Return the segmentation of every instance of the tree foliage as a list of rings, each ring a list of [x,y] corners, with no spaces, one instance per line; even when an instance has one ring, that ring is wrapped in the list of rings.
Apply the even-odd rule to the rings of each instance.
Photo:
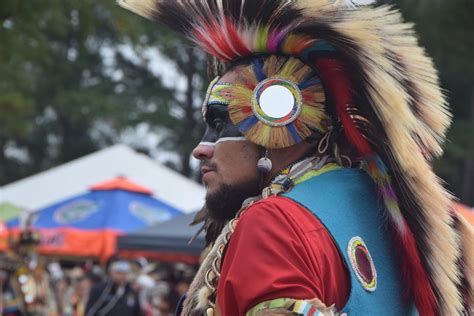
[[[3,0],[0,6],[0,185],[76,158],[121,140],[123,133],[145,124],[150,131],[160,136],[159,149],[177,153],[178,160],[171,164],[187,176],[192,174],[189,161],[190,152],[199,139],[203,130],[199,109],[206,83],[204,55],[175,34],[118,7],[114,1],[70,0],[19,1],[15,0]],[[449,132],[446,155],[435,163],[437,171],[449,184],[449,188],[466,203],[474,204],[474,65],[472,58],[474,20],[470,18],[474,12],[474,2],[467,0],[381,0],[378,2],[399,6],[407,20],[414,22],[422,44],[433,58],[440,72],[442,86],[447,92],[454,115],[454,123]],[[145,141],[134,145],[143,151],[151,152]]]
[[[196,142],[200,129],[196,106],[197,94],[204,63],[202,56],[194,50],[186,49],[182,41],[168,32],[118,7],[114,1],[71,0],[23,1],[3,0],[0,10],[0,185],[87,154],[118,141],[122,132],[139,124],[149,124],[151,130],[159,128],[164,135],[164,146],[180,153],[180,169],[188,175],[192,172],[189,167],[190,134]],[[152,61],[146,53],[151,51],[158,47],[165,59],[164,64],[174,64],[184,83],[181,91],[158,72],[150,70]]]

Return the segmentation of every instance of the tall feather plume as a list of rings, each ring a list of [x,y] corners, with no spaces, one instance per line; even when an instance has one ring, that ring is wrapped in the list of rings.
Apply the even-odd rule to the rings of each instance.
[[[157,21],[195,41],[199,46],[212,55],[226,61],[231,61],[239,57],[247,56],[255,52],[267,52],[267,44],[268,30],[278,30],[280,26],[291,27],[301,14],[292,1],[274,1],[270,0],[250,1],[228,1],[222,0],[212,1],[208,0],[196,1],[186,1],[182,0],[172,1],[148,0],[144,1],[136,0],[117,0],[120,5],[149,19]],[[273,35],[277,36],[281,31],[278,31]]]
[[[263,0],[259,1],[227,0],[166,1],[162,0],[120,0],[122,5],[148,18],[159,21],[193,40],[206,51],[226,63],[257,53],[294,55],[311,64],[316,56],[340,59],[344,69],[358,89],[353,88],[355,104],[344,104],[336,111],[343,123],[347,138],[366,158],[373,176],[383,194],[392,223],[396,243],[403,246],[402,263],[407,288],[412,290],[418,309],[423,316],[437,310],[443,315],[459,315],[464,310],[459,289],[461,275],[457,265],[460,254],[458,242],[448,210],[451,203],[451,197],[443,188],[440,181],[431,170],[429,159],[442,153],[442,142],[450,122],[450,115],[438,84],[438,78],[431,61],[419,47],[410,24],[403,23],[399,13],[387,7],[372,8],[367,6],[372,1],[356,0]],[[358,112],[369,120],[379,135],[372,135],[366,124],[351,114],[351,107],[357,107]],[[432,291],[436,293],[436,304],[433,297]]]
[[[363,84],[366,98],[370,103],[366,110],[375,117],[387,138],[387,142],[379,141],[379,147],[388,164],[394,178],[401,209],[415,236],[418,248],[422,253],[422,262],[427,269],[433,289],[436,294],[441,314],[452,315],[461,313],[462,304],[457,287],[459,283],[459,271],[455,265],[459,254],[456,234],[451,228],[451,222],[448,212],[450,197],[442,187],[427,162],[428,155],[438,155],[441,149],[440,144],[450,120],[443,97],[437,85],[437,77],[431,62],[417,45],[410,26],[401,23],[400,14],[383,7],[375,10],[362,10],[344,11],[347,17],[338,17],[337,21],[327,21],[328,13],[320,17],[320,22],[330,24],[350,45],[333,40],[334,45],[345,45],[345,51],[357,57],[351,60],[358,69],[350,69],[358,74],[358,79],[364,79]],[[385,25],[384,33],[380,31],[380,25]]]

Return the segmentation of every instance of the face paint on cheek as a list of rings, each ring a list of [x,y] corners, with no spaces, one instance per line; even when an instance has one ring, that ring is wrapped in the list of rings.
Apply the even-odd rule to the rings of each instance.
[[[198,145],[210,146],[214,147],[218,144],[223,142],[234,141],[247,141],[249,140],[244,137],[221,137],[223,138],[219,138],[216,142],[211,142],[203,141]]]
[[[231,123],[228,117],[226,109],[223,110],[215,108],[214,106],[209,109],[212,111],[212,117],[208,121],[208,127],[200,143],[216,144],[220,142],[231,141],[243,141],[247,139],[242,135],[237,127]]]
[[[208,126],[208,128],[200,144],[201,145],[211,146],[215,147],[218,143],[230,141],[245,141],[247,140],[238,129],[230,120],[227,110],[229,104],[232,97],[232,89],[233,85],[230,83],[217,83],[219,78],[217,78],[210,84],[203,107],[203,115]]]

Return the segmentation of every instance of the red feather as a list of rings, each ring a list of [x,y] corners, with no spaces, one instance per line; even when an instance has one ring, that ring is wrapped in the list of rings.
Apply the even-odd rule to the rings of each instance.
[[[391,232],[395,239],[395,248],[399,257],[401,258],[401,271],[402,277],[406,290],[405,299],[413,298],[419,314],[421,316],[439,315],[439,310],[435,296],[427,275],[420,258],[415,239],[411,230],[407,224],[407,229],[403,235],[399,234],[396,230]]]
[[[225,29],[227,32],[223,32],[221,23],[217,20],[208,21],[203,28],[196,28],[194,32],[196,37],[201,44],[201,47],[205,50],[221,59],[229,61],[237,58],[237,57],[250,55],[251,51],[246,47],[235,26],[228,17],[224,22]],[[227,33],[227,36],[224,34]]]
[[[214,44],[218,46],[221,51],[232,60],[236,58],[237,56],[232,50],[229,46],[229,44],[222,31],[222,27],[217,20],[215,20],[211,22],[211,24],[206,28],[206,32],[214,43]]]
[[[227,61],[232,60],[237,57],[237,56],[228,45],[227,41],[224,36],[217,20],[213,20],[208,23],[203,25],[203,28],[197,28],[194,30],[195,36],[202,44],[201,45],[202,48],[220,59],[227,60]]]
[[[194,33],[196,38],[201,44],[200,47],[210,54],[220,59],[227,60],[227,58],[214,49],[214,47],[208,37],[208,34],[204,31],[200,29],[195,29]]]
[[[336,60],[332,59],[320,59],[316,64],[323,77],[324,84],[326,88],[329,88],[332,99],[339,117],[344,128],[344,131],[350,143],[355,146],[359,153],[365,157],[370,157],[374,155],[374,153],[370,145],[354,124],[347,111],[347,107],[352,105],[351,85],[349,79],[344,72],[342,64]]]
[[[247,56],[252,54],[252,52],[246,47],[235,26],[233,22],[227,17],[225,22],[226,28],[228,32],[230,41],[233,43],[234,48],[238,53],[241,56]]]

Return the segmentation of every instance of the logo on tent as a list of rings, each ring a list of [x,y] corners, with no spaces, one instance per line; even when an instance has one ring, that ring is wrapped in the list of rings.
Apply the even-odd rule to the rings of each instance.
[[[41,244],[42,246],[53,247],[61,247],[65,245],[65,237],[63,233],[61,232],[54,232],[42,231],[41,234]]]
[[[54,219],[57,223],[62,224],[71,224],[85,219],[92,215],[93,213],[97,212],[99,208],[99,204],[93,201],[89,200],[78,200],[80,201],[75,201],[60,208],[54,213]]]
[[[170,219],[171,216],[168,211],[164,210],[144,204],[139,202],[134,201],[129,204],[129,209],[132,215],[138,218],[147,224],[150,225],[156,224]]]

